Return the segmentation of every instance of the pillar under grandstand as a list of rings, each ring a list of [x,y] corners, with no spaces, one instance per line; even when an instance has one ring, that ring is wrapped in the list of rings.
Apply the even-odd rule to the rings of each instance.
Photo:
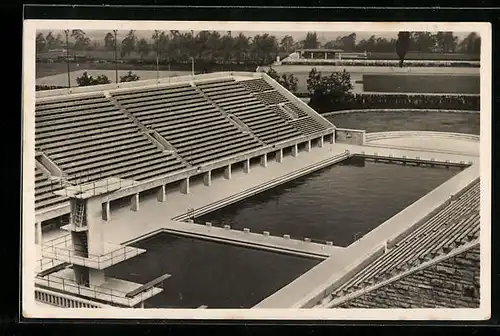
[[[296,143],[293,147],[292,145],[292,155],[293,157],[297,157],[298,155],[298,146]]]
[[[139,211],[140,206],[139,193],[136,193],[131,196],[131,210],[134,211]]]
[[[110,201],[107,201],[102,204],[102,219],[106,221],[108,221],[111,219],[110,210]]]
[[[283,149],[279,149],[278,151],[277,149],[276,156],[276,161],[280,163],[284,162],[283,161]]]
[[[228,180],[230,180],[232,177],[232,171],[231,164],[230,164],[226,166],[224,170],[224,178]]]
[[[321,148],[323,147],[324,143],[324,138],[322,135],[319,139],[318,137],[318,147]]]
[[[203,182],[205,186],[211,186],[211,171],[207,171],[203,176]]]
[[[248,159],[244,161],[244,172],[246,173],[250,173],[250,159]]]
[[[161,185],[159,188],[157,198],[159,202],[165,202],[166,200],[166,190],[165,185]]]
[[[263,167],[267,167],[267,154],[263,154],[261,157],[260,161],[260,165]]]
[[[181,193],[185,194],[189,194],[190,190],[190,181],[189,177],[188,177],[181,181],[181,184],[180,189]]]
[[[35,237],[35,244],[42,244],[42,222],[36,222],[35,225],[35,232],[36,230]]]
[[[311,150],[311,140],[308,140],[305,144],[305,148],[306,152],[310,152]]]

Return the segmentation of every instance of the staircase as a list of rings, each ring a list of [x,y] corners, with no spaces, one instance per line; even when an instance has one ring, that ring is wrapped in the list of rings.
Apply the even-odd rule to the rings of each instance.
[[[85,205],[86,204],[82,203],[77,202],[75,211],[73,214],[73,222],[76,227],[83,227],[84,225],[84,221]]]

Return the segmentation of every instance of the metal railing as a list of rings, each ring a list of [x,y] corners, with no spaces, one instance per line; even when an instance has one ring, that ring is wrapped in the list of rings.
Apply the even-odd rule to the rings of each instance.
[[[152,289],[151,290],[142,292],[132,298],[126,297],[127,292],[103,286],[84,286],[77,283],[73,280],[52,275],[48,275],[44,277],[36,276],[36,283],[41,286],[45,286],[49,288],[61,290],[65,292],[79,295],[119,305],[131,307],[136,304],[144,301],[152,297],[154,293]],[[153,288],[155,288],[163,289],[163,282],[159,286]],[[140,297],[140,301],[136,300]]]
[[[92,268],[96,267],[100,269],[103,266],[114,264],[115,261],[122,261],[140,254],[143,250],[129,246],[122,246],[113,250],[100,255],[86,253],[86,256],[78,255],[86,250],[83,245],[74,245],[71,239],[71,235],[66,235],[52,240],[46,243],[42,247],[42,255],[46,257],[53,258],[57,260],[61,260]]]

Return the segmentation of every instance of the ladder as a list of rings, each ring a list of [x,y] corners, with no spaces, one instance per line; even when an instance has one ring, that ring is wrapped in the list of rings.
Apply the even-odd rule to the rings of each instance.
[[[76,205],[76,209],[75,209],[73,221],[75,225],[75,226],[79,227],[83,226],[83,222],[84,214],[85,207],[83,203],[77,203]]]

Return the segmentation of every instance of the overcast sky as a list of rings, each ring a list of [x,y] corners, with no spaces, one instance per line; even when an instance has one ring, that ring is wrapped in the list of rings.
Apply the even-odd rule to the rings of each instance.
[[[276,32],[268,31],[264,32],[248,31],[242,31],[245,35],[250,37],[259,34],[269,33],[276,36],[279,40],[286,35],[290,35],[297,41],[303,40],[307,33],[303,32],[281,32],[283,31]],[[389,39],[397,37],[397,32],[356,32],[357,38],[357,42],[372,35],[376,35],[378,37],[383,37]],[[327,42],[335,39],[339,36],[344,36],[353,32],[324,32],[316,31],[317,35],[320,42]],[[101,42],[109,31],[101,30],[86,30],[85,32],[89,38]],[[153,31],[144,31],[136,30],[135,35],[140,38],[145,38],[150,40],[153,33]],[[454,34],[461,39],[468,35],[470,33],[464,32],[457,32]],[[118,39],[122,38],[129,32],[124,30],[125,31],[118,31]],[[58,31],[54,30],[52,34],[57,35],[59,32],[63,37],[64,35],[63,31]],[[238,35],[241,31],[232,31],[232,35],[234,36]],[[42,33],[46,34],[50,31],[40,30]],[[228,33],[226,31],[220,31],[221,35]]]

